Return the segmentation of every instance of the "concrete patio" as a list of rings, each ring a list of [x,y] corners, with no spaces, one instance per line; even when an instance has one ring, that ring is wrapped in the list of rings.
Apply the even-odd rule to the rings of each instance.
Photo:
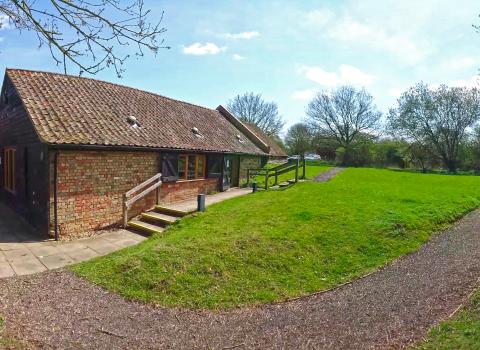
[[[220,192],[210,195],[205,195],[205,203],[207,207],[213,204],[229,199],[236,197],[241,196],[248,194],[252,192],[252,188],[239,188],[235,187],[228,190],[224,192]],[[197,199],[192,199],[178,202],[170,204],[162,204],[162,206],[172,209],[182,211],[189,212],[197,210]]]
[[[0,278],[18,275],[28,275],[88,260],[141,242],[145,237],[126,230],[109,231],[94,237],[68,242],[59,242],[34,234],[31,230],[11,209],[0,203]]]

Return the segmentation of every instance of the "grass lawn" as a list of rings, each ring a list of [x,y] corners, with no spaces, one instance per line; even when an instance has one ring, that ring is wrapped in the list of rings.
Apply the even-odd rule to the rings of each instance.
[[[212,205],[204,214],[184,219],[161,235],[154,236],[139,245],[70,268],[79,275],[125,296],[161,305],[195,308],[227,308],[282,300],[326,289],[363,275],[402,255],[417,249],[433,234],[480,205],[480,177],[421,174],[375,169],[346,169],[328,183],[303,182],[283,191],[263,191]]]
[[[426,341],[412,348],[418,350],[463,349],[467,350],[480,349],[480,289],[478,289],[467,305],[450,320],[441,323],[439,327],[433,329],[429,334]]]

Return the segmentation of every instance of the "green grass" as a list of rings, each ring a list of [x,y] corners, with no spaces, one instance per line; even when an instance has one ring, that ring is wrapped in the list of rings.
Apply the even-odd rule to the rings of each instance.
[[[185,218],[161,235],[154,236],[139,245],[71,267],[77,274],[127,297],[161,305],[194,308],[228,308],[283,300],[333,287],[363,275],[402,255],[416,250],[436,232],[480,205],[480,178],[468,176],[427,175],[376,169],[347,169],[328,183],[303,182],[283,191],[265,191],[229,200],[209,207],[206,212],[195,217]]]
[[[305,174],[306,179],[312,179],[316,176],[321,172],[326,170],[331,167],[327,165],[311,164],[313,165],[307,165],[306,170],[306,176]],[[295,171],[293,170],[278,176],[278,184],[295,178]],[[258,176],[253,180],[257,182],[259,188],[263,188],[265,185],[265,176]],[[269,178],[269,186],[273,186],[275,182],[275,178],[273,176]],[[267,164],[266,168],[276,167],[278,164],[271,163],[273,164]],[[302,167],[300,167],[298,175],[299,179],[303,173]]]
[[[20,349],[22,348],[21,344],[17,341],[13,339],[9,338],[7,338],[2,335],[4,331],[4,327],[5,327],[3,318],[0,315],[0,349],[10,350],[15,350]]]
[[[478,289],[466,306],[451,319],[441,323],[439,326],[430,331],[426,341],[412,348],[422,350],[436,350],[459,349],[471,350],[480,349],[480,289]]]

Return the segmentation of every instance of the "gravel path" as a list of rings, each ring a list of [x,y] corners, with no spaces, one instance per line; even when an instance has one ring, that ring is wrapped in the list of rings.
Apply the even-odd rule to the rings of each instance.
[[[423,337],[428,329],[455,311],[477,284],[480,274],[480,210],[469,214],[450,229],[437,236],[415,253],[404,257],[383,269],[364,278],[330,291],[283,303],[216,313],[157,308],[129,301],[88,283],[63,270],[53,271],[31,276],[6,278],[0,281],[0,314],[5,314],[9,334],[29,341],[35,346],[46,348],[79,349],[143,349],[212,348],[216,349],[275,348],[306,349],[313,348],[355,349],[374,348],[399,348]]]
[[[321,173],[316,177],[312,180],[315,182],[326,182],[328,181],[335,176],[340,172],[344,170],[345,170],[345,168],[335,167],[331,169]]]

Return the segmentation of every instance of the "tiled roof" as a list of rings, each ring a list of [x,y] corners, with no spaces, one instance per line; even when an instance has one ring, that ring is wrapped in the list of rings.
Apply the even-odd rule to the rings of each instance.
[[[254,133],[263,143],[267,144],[270,148],[269,155],[276,157],[286,157],[288,156],[286,152],[282,149],[276,141],[264,133],[257,125],[250,123],[244,123],[252,133]]]
[[[60,74],[14,69],[7,69],[6,74],[14,85],[22,100],[40,138],[45,142],[52,144],[97,145],[143,147],[258,154],[265,154],[218,111],[183,102],[140,90],[97,80]],[[134,127],[126,119],[134,115],[140,127]],[[199,135],[192,131],[196,127]]]

